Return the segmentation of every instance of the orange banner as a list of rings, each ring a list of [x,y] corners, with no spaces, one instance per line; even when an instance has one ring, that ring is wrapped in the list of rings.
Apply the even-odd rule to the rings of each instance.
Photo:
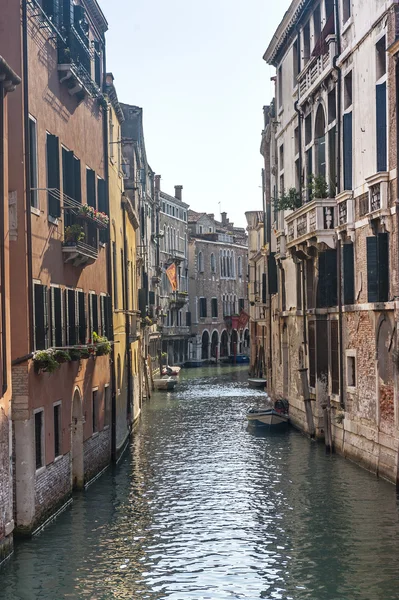
[[[177,273],[176,264],[172,263],[168,268],[166,271],[166,274],[171,284],[172,288],[173,291],[177,291],[178,286],[177,277]]]

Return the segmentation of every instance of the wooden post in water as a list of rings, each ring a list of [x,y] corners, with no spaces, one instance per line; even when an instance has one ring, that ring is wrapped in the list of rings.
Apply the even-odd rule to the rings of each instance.
[[[145,376],[145,384],[147,396],[148,399],[151,399],[151,393],[150,388],[148,375],[147,364],[145,359],[143,355],[142,359],[143,361],[144,374]]]
[[[151,389],[154,390],[155,388],[153,376],[152,360],[150,355],[149,354],[147,361],[148,359],[149,373],[150,371]]]

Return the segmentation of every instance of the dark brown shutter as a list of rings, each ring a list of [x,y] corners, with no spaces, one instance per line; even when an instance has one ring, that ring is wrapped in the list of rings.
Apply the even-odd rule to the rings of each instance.
[[[81,291],[77,292],[78,300],[78,344],[85,344],[87,337],[87,326],[85,297],[85,293]]]
[[[96,180],[95,173],[92,169],[87,169],[86,172],[87,195],[87,204],[92,207],[96,208],[97,204],[96,203]]]
[[[268,282],[269,294],[272,295],[278,293],[278,288],[277,267],[275,257],[275,253],[271,253],[268,257]]]
[[[387,302],[389,299],[389,240],[388,233],[380,233],[378,236],[378,293],[380,302]]]
[[[366,237],[367,249],[367,280],[368,298],[368,302],[377,302],[379,294],[378,275],[378,251],[377,236]]]
[[[332,393],[338,395],[339,393],[339,357],[338,334],[338,321],[334,320],[331,323],[331,371],[332,389]]]
[[[77,341],[76,315],[76,295],[75,290],[66,290],[66,305],[67,325],[68,345],[71,346],[76,345]]]
[[[377,151],[377,172],[383,172],[387,170],[387,97],[386,82],[385,82],[376,86],[376,119]]]
[[[46,286],[38,284],[34,284],[34,304],[35,326],[35,349],[38,350],[46,349],[48,346],[48,329],[49,325],[48,320],[48,291]]]

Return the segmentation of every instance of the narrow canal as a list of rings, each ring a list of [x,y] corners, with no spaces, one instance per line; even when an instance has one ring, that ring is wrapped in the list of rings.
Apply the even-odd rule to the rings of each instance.
[[[17,544],[14,556],[0,570],[0,599],[5,600],[89,600],[137,599],[208,600],[229,599],[386,600],[399,598],[399,510],[395,488],[337,456],[327,457],[321,445],[314,444],[293,430],[275,434],[250,432],[243,420],[247,407],[261,401],[261,393],[247,388],[245,368],[220,367],[185,372],[176,393],[157,395],[146,405],[130,451],[117,468],[109,471],[83,494],[76,497],[72,507],[34,539]]]

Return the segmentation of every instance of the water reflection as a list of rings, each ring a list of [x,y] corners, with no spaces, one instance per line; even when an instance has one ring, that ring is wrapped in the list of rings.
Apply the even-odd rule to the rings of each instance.
[[[76,497],[73,506],[37,538],[17,545],[14,557],[0,572],[0,598],[7,600],[57,600],[62,598],[99,600],[130,599],[214,600],[232,598],[268,598],[302,600],[397,599],[399,543],[398,505],[394,488],[338,457],[325,456],[322,445],[313,444],[292,429],[272,434],[248,430],[244,418],[247,406],[262,402],[263,393],[247,387],[245,368],[220,368],[187,371],[175,394],[159,394],[145,408],[142,421],[132,443],[130,454],[116,470],[110,470],[83,495]]]

